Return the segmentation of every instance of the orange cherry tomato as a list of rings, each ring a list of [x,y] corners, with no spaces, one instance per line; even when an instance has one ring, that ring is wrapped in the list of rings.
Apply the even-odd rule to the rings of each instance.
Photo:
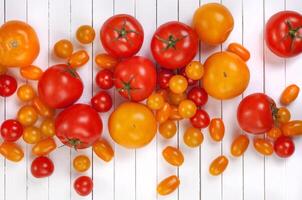
[[[227,51],[234,53],[239,56],[245,61],[248,61],[250,57],[250,55],[249,51],[246,50],[248,49],[242,48],[244,47],[240,44],[236,43],[233,43],[229,44],[229,45],[227,49]]]
[[[69,40],[63,39],[59,41],[54,45],[54,53],[57,57],[65,59],[71,56],[73,52],[73,46],[72,44]]]
[[[171,106],[167,103],[165,103],[163,107],[160,109],[156,111],[156,117],[155,115],[157,122],[161,123],[165,122],[169,118],[171,110]]]
[[[103,69],[114,69],[117,64],[118,64],[118,60],[110,55],[109,54],[101,53],[103,54],[98,54],[95,58],[95,62],[97,65],[99,67]]]
[[[34,98],[36,94],[32,86],[28,84],[23,84],[25,85],[22,85],[18,88],[17,93],[18,98],[22,101],[27,102],[25,101],[30,101]]]
[[[177,131],[176,123],[174,121],[170,120],[166,120],[166,121],[160,124],[159,127],[159,132],[164,138],[169,139],[173,137],[175,135]]]
[[[0,75],[3,74],[5,74],[7,71],[7,67],[0,65]]]
[[[84,172],[88,170],[90,168],[91,164],[90,159],[85,155],[80,155],[76,157],[75,157],[73,161],[73,166],[76,171],[80,172]]]
[[[24,156],[24,153],[20,146],[15,143],[9,142],[3,142],[0,146],[0,151],[1,155],[2,155],[7,159],[14,162],[18,162],[22,160]]]
[[[226,157],[223,155],[218,157],[215,160],[214,159],[210,165],[209,169],[209,173],[214,176],[221,175],[219,174],[223,173],[228,165],[228,161],[227,157]]]
[[[86,64],[89,60],[89,56],[87,52],[88,51],[82,50],[80,50],[75,52],[69,57],[68,61],[68,65],[72,67],[73,68],[77,68],[82,66]]]
[[[43,117],[53,117],[55,113],[54,109],[51,108],[42,101],[39,97],[35,97],[32,101],[32,104],[33,106],[36,110],[39,115]]]
[[[169,89],[173,92],[177,94],[183,93],[187,89],[188,85],[187,79],[184,76],[180,75],[174,75],[174,77],[173,75],[169,81]]]
[[[200,129],[192,127],[188,127],[190,128],[187,128],[184,134],[183,138],[184,142],[187,146],[192,148],[197,147],[201,145],[204,139],[204,137]]]
[[[185,93],[181,93],[177,94],[171,91],[169,91],[168,94],[169,103],[172,105],[178,106],[180,103],[182,101],[186,99],[186,95]]]
[[[40,128],[42,136],[47,137],[53,137],[55,134],[55,129],[54,120],[51,118],[45,118],[42,122],[40,126]]]
[[[48,138],[41,140],[32,147],[32,154],[36,156],[43,156],[47,155],[52,152],[52,151],[56,149],[57,146],[53,138]]]
[[[160,89],[156,91],[156,93],[162,95],[164,99],[164,101],[168,101],[168,91],[165,89]]]
[[[163,151],[162,154],[165,160],[169,163],[174,166],[180,166],[182,165],[184,161],[184,157],[182,153],[179,149],[170,146],[166,147]]]
[[[161,94],[155,93],[151,95],[150,95],[147,100],[147,105],[150,109],[154,110],[158,110],[162,108],[163,107],[165,102],[164,98]]]
[[[92,42],[93,42],[93,41],[95,37],[95,32],[93,28],[94,27],[92,27],[88,25],[83,25],[78,28],[76,33],[76,37],[79,42],[83,44],[88,44]]]
[[[40,141],[41,137],[41,132],[39,128],[33,126],[29,126],[24,128],[22,137],[25,142],[29,144],[35,144]]]
[[[30,65],[25,67],[20,68],[20,73],[23,78],[30,80],[39,80],[41,77],[43,73],[42,69],[34,65]]]
[[[172,120],[179,120],[183,119],[182,116],[181,117],[178,111],[178,107],[174,106],[171,106],[171,109],[169,119]]]
[[[279,138],[282,134],[282,133],[281,129],[277,127],[274,127],[270,129],[266,134],[269,138],[274,139],[275,139]]]
[[[222,119],[218,118],[213,118],[210,123],[209,127],[209,131],[210,135],[213,140],[218,142],[222,140],[224,136],[225,130],[224,121],[223,123]]]
[[[174,175],[168,177],[163,180],[158,184],[157,189],[158,194],[163,195],[167,195],[171,193],[177,189],[180,183],[180,181],[178,177]]]
[[[178,111],[181,117],[186,118],[190,118],[194,116],[197,110],[197,106],[195,104],[192,100],[184,100],[179,104],[178,109]]]
[[[239,157],[240,156],[245,152],[249,145],[249,140],[248,136],[244,135],[240,135],[234,139],[231,145],[231,154],[236,157]]]
[[[283,124],[289,121],[291,117],[290,111],[286,108],[284,107],[282,107],[278,109],[277,116],[277,121],[282,124]]]
[[[193,61],[191,62],[186,66],[185,71],[187,77],[193,80],[200,80],[202,77],[204,73],[204,68],[202,64],[198,61]]]
[[[285,105],[287,105],[294,101],[297,97],[299,94],[299,90],[300,90],[298,86],[294,84],[287,86],[282,93],[280,98],[280,102]]]
[[[254,141],[254,147],[258,153],[259,152],[261,154],[268,156],[273,154],[273,147],[272,143],[268,140],[260,138],[255,138]]]
[[[114,152],[111,146],[108,141],[104,139],[101,139],[97,141],[93,144],[93,150],[96,155],[100,158],[106,162],[107,162],[111,161],[114,156]]]
[[[22,107],[21,107],[18,112],[17,116],[17,120],[24,126],[28,126],[32,125],[37,121],[38,117],[38,115],[34,107],[32,106],[26,105]]]
[[[282,125],[281,128],[283,135],[288,136],[297,136],[302,135],[302,120],[292,120],[294,121],[290,121]]]

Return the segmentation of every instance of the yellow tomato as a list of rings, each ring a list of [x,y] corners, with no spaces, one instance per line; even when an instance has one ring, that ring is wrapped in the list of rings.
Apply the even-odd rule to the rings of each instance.
[[[193,101],[189,100],[184,100],[179,104],[178,111],[181,117],[186,118],[190,118],[194,116],[197,110],[197,107]]]
[[[94,27],[92,27],[88,25],[84,25],[79,27],[76,33],[76,37],[79,42],[83,44],[88,44],[92,42],[93,42],[93,41],[95,37],[95,32],[93,28]]]
[[[184,76],[180,75],[174,75],[169,81],[169,89],[173,92],[177,94],[183,93],[187,88],[188,87],[188,83],[186,78]]]
[[[39,128],[32,126],[27,126],[29,127],[25,127],[23,131],[23,135],[22,136],[24,141],[29,144],[36,144],[39,140],[40,142],[41,136],[41,132]]]
[[[28,126],[32,125],[37,121],[38,117],[38,115],[34,107],[32,106],[26,105],[22,107],[21,107],[18,112],[17,116],[17,120],[24,126]]]
[[[183,138],[184,142],[187,146],[192,148],[197,147],[201,145],[204,139],[204,137],[200,129],[192,127],[188,127],[190,128],[187,128],[184,134]]]
[[[90,167],[91,163],[89,158],[87,156],[83,155],[78,155],[80,156],[75,157],[73,161],[73,166],[75,170],[79,172],[83,172],[87,171]]]
[[[73,52],[73,47],[72,43],[69,40],[63,39],[57,42],[56,43],[54,47],[54,53],[57,57],[65,59],[69,57],[70,57]]]
[[[153,110],[157,110],[162,108],[165,102],[164,98],[161,94],[155,93],[151,95],[150,95],[147,100],[147,104],[149,108]]]
[[[171,138],[175,135],[177,130],[176,123],[174,121],[170,120],[166,120],[166,121],[160,124],[159,127],[159,132],[163,137],[167,139]]]
[[[23,78],[30,80],[39,80],[41,77],[43,73],[42,69],[38,67],[33,65],[31,65],[24,67],[20,68],[20,73]]]
[[[41,134],[46,137],[53,137],[55,135],[55,131],[54,120],[51,118],[47,118],[43,120],[40,126]]]
[[[25,85],[22,85],[18,88],[17,93],[18,98],[22,101],[31,101],[35,96],[36,95],[34,90],[32,86],[28,84],[23,84]]]
[[[193,61],[191,62],[186,66],[185,71],[187,77],[193,80],[197,80],[201,79],[204,73],[204,68],[202,64],[198,61]]]

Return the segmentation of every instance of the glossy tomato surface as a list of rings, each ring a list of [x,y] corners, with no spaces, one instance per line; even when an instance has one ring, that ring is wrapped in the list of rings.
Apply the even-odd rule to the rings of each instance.
[[[31,172],[34,177],[39,178],[49,177],[54,171],[54,165],[52,161],[48,157],[42,156],[34,159],[31,165]]]

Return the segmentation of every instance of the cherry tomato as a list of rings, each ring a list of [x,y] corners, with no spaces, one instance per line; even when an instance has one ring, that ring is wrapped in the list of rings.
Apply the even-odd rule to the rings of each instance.
[[[281,128],[283,135],[288,136],[297,136],[302,135],[302,121],[300,120],[292,120],[294,121],[290,121],[282,125]]]
[[[45,118],[42,122],[40,126],[40,129],[42,136],[47,137],[53,137],[55,134],[55,129],[54,120],[51,118]]]
[[[183,138],[184,142],[187,146],[192,148],[197,147],[201,145],[204,139],[204,137],[200,129],[192,127],[188,127],[190,128],[187,128],[184,134]]]
[[[90,194],[93,189],[93,182],[91,178],[87,176],[81,176],[77,178],[74,182],[74,188],[77,193],[81,196],[86,196]]]
[[[36,110],[39,115],[43,117],[53,117],[55,113],[55,110],[51,108],[43,102],[40,98],[36,96],[32,101],[32,104],[33,106]]]
[[[17,116],[17,120],[24,126],[28,126],[32,125],[36,122],[38,118],[38,114],[36,110],[33,106],[26,105],[22,107],[21,107],[18,112]]]
[[[165,69],[160,69],[160,71],[158,73],[157,77],[157,81],[159,85],[160,88],[165,89],[169,87],[169,81],[174,74],[173,71]]]
[[[22,85],[18,88],[17,93],[18,98],[22,101],[27,102],[25,101],[30,101],[34,98],[36,94],[32,86],[28,84],[23,84],[25,85]]]
[[[49,154],[51,152],[56,149],[57,146],[53,138],[47,138],[42,140],[41,140],[32,147],[32,154],[38,156],[45,156]]]
[[[68,65],[73,68],[77,68],[82,66],[86,64],[89,60],[89,56],[86,50],[81,50],[74,52],[68,59]]]
[[[28,80],[39,80],[41,77],[43,73],[42,69],[34,65],[30,65],[25,67],[20,68],[20,73],[22,77]]]
[[[291,117],[291,115],[288,109],[284,107],[280,107],[282,108],[278,108],[277,117],[277,121],[282,124],[283,124],[289,121]]]
[[[15,78],[9,75],[3,74],[1,75],[0,76],[0,96],[5,97],[12,96],[10,95],[14,94],[17,88],[17,82]]]
[[[224,121],[223,123],[222,119],[218,118],[213,118],[210,123],[209,128],[209,132],[211,137],[214,141],[218,142],[222,140],[224,136],[225,130]]]
[[[197,84],[199,82],[197,80],[193,80],[187,77],[185,67],[184,67],[179,70],[179,74],[185,77],[187,81],[189,86],[192,86]]]
[[[99,91],[91,100],[91,104],[94,109],[99,112],[106,112],[110,110],[112,106],[112,99],[110,95],[105,91]]]
[[[111,70],[107,69],[104,69],[102,70],[97,73],[95,81],[99,88],[107,90],[108,89],[112,88],[114,84],[113,77],[113,72]]]
[[[210,121],[210,118],[208,114],[205,110],[201,109],[197,109],[197,110],[194,116],[190,118],[190,121],[192,125],[196,128],[205,128],[209,125]]]
[[[12,119],[7,119],[9,120],[4,121],[1,126],[1,135],[4,141],[10,142],[14,142],[16,141],[22,136],[23,132],[23,128],[21,124],[16,120]]]
[[[181,102],[178,107],[178,111],[181,117],[185,118],[189,118],[193,117],[196,113],[197,109],[197,107],[193,101],[189,100],[185,100],[181,101]]]
[[[163,180],[158,184],[157,189],[158,194],[163,195],[167,195],[171,193],[177,189],[180,183],[180,181],[178,177],[174,175],[168,177]]]
[[[159,132],[164,138],[169,139],[173,137],[176,133],[177,129],[176,124],[173,120],[166,120],[166,121],[160,124],[159,127]]]
[[[170,120],[179,120],[183,119],[181,115],[180,115],[178,111],[178,107],[176,106],[172,106],[174,105],[170,106],[171,108],[170,114],[169,117]]]
[[[8,70],[7,67],[0,65],[0,75],[3,74],[5,74],[7,71]]]
[[[239,156],[243,155],[243,154],[247,149],[249,145],[249,140],[248,136],[244,135],[240,135],[234,139],[231,145],[231,154],[236,157],[240,157]]]
[[[168,100],[168,91],[165,89],[160,89],[156,91],[156,93],[162,95],[162,97],[165,99],[163,100],[167,102]]]
[[[269,130],[266,134],[269,138],[274,139],[275,139],[279,138],[282,134],[282,133],[281,129],[277,127],[273,127],[273,128]]]
[[[15,143],[11,142],[3,142],[0,146],[0,154],[4,156],[7,159],[14,162],[18,162],[22,160],[24,156],[24,153],[20,146]]]
[[[185,93],[181,93],[177,94],[171,91],[169,91],[168,94],[168,100],[171,105],[173,105],[178,106],[182,101],[186,99],[186,95]]]
[[[187,98],[193,101],[196,105],[197,106],[202,106],[206,104],[208,100],[208,95],[204,89],[200,87],[194,87],[190,89],[188,93]]]
[[[22,136],[24,141],[29,144],[35,144],[40,141],[41,137],[41,132],[39,128],[32,126],[28,126],[24,128],[23,134]]]
[[[181,151],[178,149],[174,147],[169,146],[167,147],[163,150],[162,154],[165,160],[170,164],[174,166],[176,166],[178,167],[182,165],[184,161],[184,157]]]
[[[169,103],[165,103],[163,107],[160,109],[156,111],[156,121],[160,123],[162,123],[169,119],[169,118],[171,111],[171,105],[170,107]]]
[[[174,75],[169,81],[169,89],[173,92],[177,94],[184,93],[188,86],[188,83],[185,77],[181,75]]]
[[[94,27],[92,27],[88,25],[83,25],[79,27],[76,32],[76,37],[79,42],[83,44],[88,44],[92,42],[93,42],[93,41],[95,37],[95,32],[93,28]]]
[[[102,54],[98,54],[95,58],[95,62],[97,65],[99,67],[103,69],[110,69],[110,70],[114,69],[116,65],[117,65],[119,61],[114,57],[110,55],[105,53],[100,53]]]
[[[289,157],[293,154],[295,150],[295,146],[294,142],[291,137],[285,136],[280,136],[274,143],[274,149],[276,153],[279,157],[285,158]]]
[[[232,43],[227,47],[227,51],[230,52],[231,52],[241,57],[242,60],[247,61],[249,60],[250,56],[250,54],[248,50],[244,48],[242,48],[242,45],[237,43]]]
[[[280,98],[280,102],[285,105],[288,105],[296,99],[299,94],[299,90],[300,90],[298,86],[294,84],[287,86],[282,93]]]
[[[273,153],[273,147],[272,143],[268,140],[260,138],[255,138],[254,141],[254,148],[255,148],[257,152],[266,156],[272,155]]]
[[[189,79],[196,80],[200,80],[202,77],[204,73],[204,68],[202,64],[198,61],[192,61],[186,66],[185,71],[186,75]]]
[[[65,59],[70,57],[72,55],[73,51],[73,47],[72,43],[69,40],[63,39],[59,41],[54,45],[54,53],[57,57]]]
[[[80,156],[75,157],[73,161],[73,166],[75,170],[79,172],[83,172],[87,171],[90,167],[91,163],[89,158],[87,156],[83,155],[78,155]]]
[[[114,152],[111,146],[108,141],[104,139],[100,139],[95,142],[92,147],[95,154],[100,158],[106,162],[107,162],[111,161],[114,156]]]
[[[161,94],[155,93],[151,95],[150,95],[147,100],[147,105],[150,109],[154,110],[158,110],[162,108],[163,107],[165,102],[164,98]]]
[[[31,171],[32,175],[36,178],[43,178],[48,177],[52,175],[54,171],[54,165],[51,159],[47,157],[42,156],[34,159],[31,165]]]
[[[220,175],[220,174],[224,172],[228,165],[228,161],[229,162],[227,157],[223,155],[221,156],[220,156],[213,160],[211,164],[210,165],[209,169],[209,173],[214,176]]]

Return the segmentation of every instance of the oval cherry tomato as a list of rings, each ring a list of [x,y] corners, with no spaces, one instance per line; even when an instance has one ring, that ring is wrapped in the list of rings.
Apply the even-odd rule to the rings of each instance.
[[[169,81],[174,74],[173,71],[165,69],[160,69],[159,73],[158,71],[157,81],[159,85],[160,88],[165,89],[169,87]]]
[[[20,146],[15,143],[11,142],[3,142],[0,146],[0,154],[4,156],[7,159],[14,162],[18,162],[22,160],[24,156],[24,153]]]
[[[228,165],[228,161],[227,156],[226,158],[223,154],[222,156],[220,156],[215,159],[214,159],[210,165],[209,169],[209,173],[214,176],[220,175],[220,174],[224,172]]]
[[[32,126],[28,126],[24,128],[23,134],[22,136],[24,141],[29,144],[35,144],[40,141],[41,137],[41,132],[39,128]]]
[[[89,60],[89,56],[86,50],[81,50],[74,52],[68,59],[68,66],[73,67],[71,68],[76,68],[81,67],[86,64]]]
[[[185,67],[185,71],[186,75],[189,79],[196,80],[200,80],[202,77],[204,73],[204,68],[202,64],[198,61],[192,61]]]
[[[91,104],[94,109],[99,112],[106,112],[110,110],[112,106],[112,99],[110,95],[105,91],[99,91],[91,100]]]
[[[106,162],[107,162],[111,161],[114,156],[114,152],[111,146],[108,141],[104,139],[100,139],[95,142],[92,147],[95,154],[100,158]]]
[[[234,139],[231,145],[231,154],[236,157],[238,157],[244,154],[244,153],[247,149],[249,145],[249,138],[245,135],[240,135]]]
[[[110,55],[105,53],[100,53],[102,54],[98,54],[95,58],[95,62],[97,65],[99,67],[103,69],[110,69],[110,70],[114,69],[116,65],[117,65],[119,61],[114,57]]]
[[[25,85],[22,85],[18,88],[17,93],[18,98],[22,101],[30,101],[34,98],[36,94],[32,86],[28,84],[23,84]]]
[[[0,96],[5,97],[12,96],[10,95],[14,94],[17,88],[17,82],[15,78],[9,75],[3,74],[1,75],[0,76]]]
[[[20,73],[22,77],[28,80],[39,80],[41,77],[43,73],[42,69],[34,65],[30,65],[25,67],[20,68]]]
[[[33,106],[36,110],[39,115],[43,117],[53,117],[55,113],[55,110],[51,108],[43,102],[40,98],[36,96],[32,101],[32,104]]]
[[[302,135],[302,121],[300,120],[292,120],[294,121],[290,121],[286,123],[281,126],[282,133],[286,136],[297,136]]]
[[[95,32],[93,28],[89,25],[83,25],[79,27],[76,32],[76,37],[79,42],[83,44],[88,44],[92,42],[93,42],[93,41],[95,37]]]
[[[8,119],[3,122],[1,126],[1,135],[4,141],[10,142],[14,142],[16,141],[22,136],[23,132],[23,128],[21,124],[16,120],[12,119]]]
[[[102,70],[97,73],[95,81],[99,88],[107,90],[108,89],[112,88],[114,84],[113,76],[113,72],[111,70],[107,69],[104,69]]]
[[[291,117],[291,115],[288,109],[284,107],[280,107],[282,108],[278,108],[277,117],[277,121],[281,124],[283,124],[289,121]]]
[[[180,183],[180,181],[178,177],[174,175],[168,177],[163,180],[158,184],[157,189],[158,194],[163,195],[167,195],[171,193],[177,189]]]
[[[178,107],[176,106],[172,106],[174,105],[170,106],[171,108],[169,118],[171,120],[179,120],[183,119],[182,116],[181,117],[178,111]]]
[[[272,155],[273,153],[273,147],[272,143],[268,140],[260,138],[255,138],[254,141],[254,148],[255,148],[257,152],[266,156]]]
[[[157,122],[162,123],[169,119],[171,111],[171,105],[170,107],[169,103],[165,103],[163,107],[160,109],[156,111],[156,116],[155,114],[156,120]]]
[[[182,101],[181,101],[178,107],[178,111],[181,117],[185,118],[189,118],[193,117],[196,113],[197,109],[197,107],[193,101],[189,100],[184,100]]]
[[[74,182],[74,188],[77,193],[81,196],[86,196],[90,194],[93,189],[93,182],[91,178],[87,176],[81,176],[77,178]]]
[[[79,172],[83,172],[87,171],[90,167],[91,163],[89,158],[87,156],[83,155],[78,155],[80,156],[75,157],[73,161],[73,166],[75,170]]]
[[[179,105],[182,101],[186,99],[186,95],[185,93],[181,93],[177,94],[169,90],[168,95],[168,101],[171,105],[178,106],[179,106]]]
[[[229,45],[227,49],[227,51],[231,52],[241,57],[241,59],[245,60],[243,61],[248,61],[250,57],[250,54],[248,50],[244,48],[243,47],[241,44],[236,43],[233,43],[229,44]]]
[[[210,123],[209,128],[209,132],[212,139],[217,142],[221,141],[223,139],[225,131],[225,127],[223,122],[222,119],[217,118],[213,118]]]
[[[164,138],[169,139],[173,137],[175,135],[177,131],[176,123],[174,121],[170,120],[166,120],[166,121],[160,124],[159,127],[159,132]]]
[[[73,51],[73,47],[72,43],[69,40],[63,39],[55,43],[54,48],[54,53],[57,57],[65,59],[70,57],[72,55]]]
[[[169,89],[173,92],[177,94],[179,94],[185,92],[188,86],[188,83],[185,77],[181,75],[174,75],[169,81]]]
[[[282,93],[280,98],[280,102],[285,105],[287,105],[294,101],[297,97],[299,93],[299,89],[300,90],[298,86],[294,84],[287,86]]]
[[[197,110],[194,116],[190,118],[190,121],[193,127],[194,126],[196,128],[205,128],[209,125],[210,121],[210,118],[208,114],[205,110],[201,109],[197,109]]]
[[[275,139],[279,138],[282,134],[282,133],[281,129],[277,127],[273,127],[273,128],[269,130],[266,134],[269,138],[274,139]]]
[[[169,146],[167,147],[163,150],[162,154],[165,160],[170,164],[174,166],[176,166],[178,167],[182,165],[184,161],[184,157],[182,153],[179,149]]]
[[[184,142],[187,146],[192,148],[197,147],[201,145],[204,139],[204,137],[202,133],[199,129],[192,127],[188,127],[190,128],[187,128],[184,134],[183,138]]]
[[[47,137],[53,137],[55,134],[55,129],[54,120],[51,118],[45,118],[42,122],[40,126],[40,128],[42,136]]]
[[[38,118],[38,114],[36,110],[33,106],[26,105],[22,107],[21,107],[18,112],[17,115],[17,120],[24,126],[30,126],[34,124],[37,120]]]
[[[197,84],[199,82],[197,80],[193,80],[187,77],[185,67],[184,67],[180,69],[178,74],[179,74],[185,77],[187,81],[189,86],[192,86]]]
[[[208,100],[208,95],[204,89],[200,87],[193,87],[193,89],[192,87],[188,93],[187,98],[193,101],[196,105],[197,106],[202,106],[206,104]]]
[[[163,107],[165,102],[164,98],[161,94],[155,93],[151,95],[150,95],[147,100],[147,105],[150,109],[154,110],[158,110],[162,108]]]
[[[51,176],[54,171],[54,165],[51,159],[47,157],[42,156],[34,159],[31,165],[31,171],[32,175],[36,178],[43,178]]]
[[[293,154],[295,150],[295,146],[294,142],[291,137],[285,136],[280,136],[274,143],[274,149],[276,153],[279,157],[285,158],[289,157]]]
[[[32,148],[32,154],[36,156],[45,156],[49,154],[54,150],[58,147],[57,146],[53,138],[48,138],[41,140],[35,144]]]

